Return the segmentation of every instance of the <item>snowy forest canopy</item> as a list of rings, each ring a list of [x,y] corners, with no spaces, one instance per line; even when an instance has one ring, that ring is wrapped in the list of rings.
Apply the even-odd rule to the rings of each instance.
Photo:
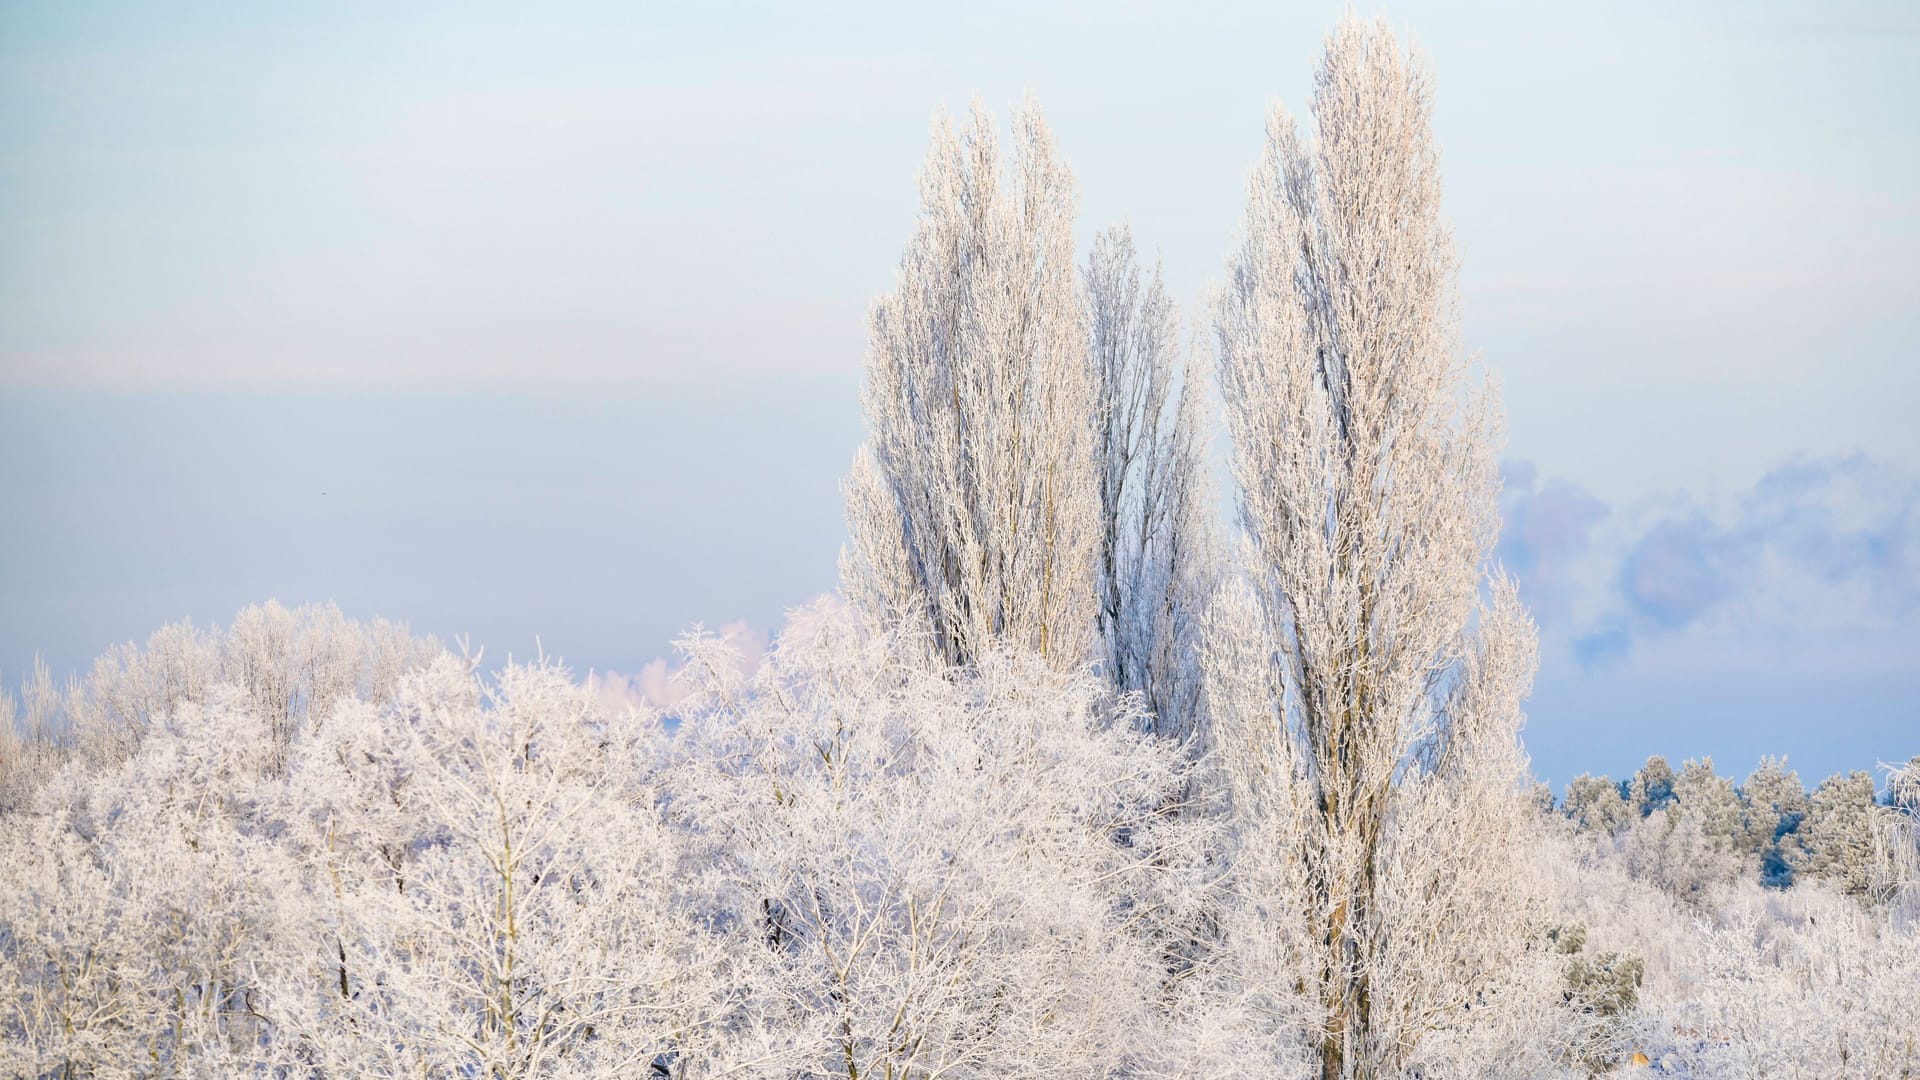
[[[936,126],[895,288],[873,306],[864,405],[869,431],[847,481],[843,592],[795,612],[759,664],[697,632],[683,641],[682,689],[670,711],[610,703],[548,659],[496,669],[391,623],[356,624],[332,608],[250,607],[222,631],[170,625],[61,689],[43,668],[0,702],[0,1069],[14,1076],[839,1077],[1580,1077],[1638,1068],[1694,1077],[1914,1076],[1920,1061],[1920,763],[1805,785],[1775,759],[1737,783],[1706,762],[1653,760],[1627,780],[1580,776],[1558,800],[1533,781],[1520,737],[1537,640],[1517,587],[1496,564],[1501,404],[1458,341],[1455,253],[1442,216],[1429,72],[1384,26],[1347,20],[1328,38],[1306,130],[1273,111],[1222,291],[1200,318],[1184,319],[1122,226],[1075,254],[1076,187],[1036,106],[1017,111],[1006,149],[984,111]],[[1231,448],[1231,491],[1214,492],[1205,453],[1217,420]]]

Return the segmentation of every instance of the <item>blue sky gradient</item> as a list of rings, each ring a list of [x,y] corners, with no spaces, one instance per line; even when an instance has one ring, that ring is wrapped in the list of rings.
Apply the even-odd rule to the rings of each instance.
[[[709,5],[692,12],[633,7],[132,6],[85,3],[0,10],[0,492],[0,676],[12,682],[38,649],[62,672],[176,617],[222,623],[245,602],[324,600],[523,654],[540,640],[581,668],[634,670],[693,621],[775,627],[783,609],[835,585],[840,477],[861,434],[856,398],[868,303],[891,282],[934,109],[1040,100],[1082,187],[1082,233],[1125,217],[1193,312],[1224,267],[1269,102],[1304,108],[1312,61],[1339,8],[1319,5]],[[1375,9],[1417,37],[1436,69],[1448,204],[1461,254],[1465,338],[1501,376],[1509,420],[1506,563],[1520,577],[1545,636],[1528,746],[1557,785],[1585,768],[1621,775],[1649,753],[1705,754],[1740,776],[1766,751],[1814,775],[1920,751],[1920,442],[1912,416],[1920,391],[1920,16],[1910,4],[1625,4],[1391,5]]]

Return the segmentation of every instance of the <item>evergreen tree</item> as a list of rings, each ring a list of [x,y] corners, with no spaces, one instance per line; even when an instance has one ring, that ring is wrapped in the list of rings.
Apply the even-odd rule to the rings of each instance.
[[[1785,887],[1792,882],[1792,871],[1782,850],[1782,839],[1798,829],[1808,810],[1808,796],[1797,773],[1785,770],[1785,759],[1768,757],[1748,776],[1743,787],[1742,847],[1760,860],[1763,883],[1773,887]]]
[[[1618,785],[1605,776],[1595,777],[1589,774],[1582,774],[1569,784],[1562,811],[1582,830],[1608,835],[1625,826],[1631,818],[1631,810]]]
[[[1633,778],[1628,798],[1633,807],[1643,817],[1657,810],[1663,809],[1672,801],[1674,794],[1675,773],[1664,756],[1651,756]]]
[[[1837,774],[1824,780],[1811,796],[1808,814],[1796,836],[1798,842],[1789,858],[1794,874],[1824,878],[1851,896],[1865,897],[1873,882],[1875,792],[1871,774],[1856,769],[1844,775]]]
[[[1740,851],[1744,816],[1739,797],[1731,780],[1714,774],[1712,758],[1686,761],[1673,786],[1674,800],[1678,813],[1692,819],[1708,842],[1717,850],[1728,852]]]

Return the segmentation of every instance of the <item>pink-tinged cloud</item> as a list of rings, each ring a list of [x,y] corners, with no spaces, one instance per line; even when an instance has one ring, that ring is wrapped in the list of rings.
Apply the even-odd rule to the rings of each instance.
[[[659,656],[631,675],[612,670],[587,675],[586,685],[610,712],[641,706],[666,712],[690,695],[694,687],[682,676],[686,663],[670,664],[668,658]],[[717,637],[736,652],[736,671],[743,680],[751,679],[762,664],[770,644],[768,633],[750,628],[743,620],[722,625]]]

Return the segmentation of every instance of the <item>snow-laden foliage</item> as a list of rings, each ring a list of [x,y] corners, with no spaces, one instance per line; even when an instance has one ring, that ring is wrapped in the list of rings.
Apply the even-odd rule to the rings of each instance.
[[[592,696],[552,665],[508,666],[493,682],[476,682],[465,663],[443,654],[423,668],[291,728],[242,686],[222,682],[150,719],[139,745],[123,762],[97,766],[78,758],[5,822],[0,935],[9,945],[4,984],[9,1075],[230,1074],[266,1066],[311,1075],[629,1076],[675,1046],[676,1033],[720,1010],[711,938],[672,899],[682,845],[662,821],[652,780],[663,735],[651,716],[604,717]]]
[[[251,712],[240,689],[226,685],[151,720],[139,752],[116,764],[69,763],[26,803],[0,818],[0,937],[6,950],[0,980],[0,1071],[12,1076],[228,1073],[246,1067],[263,1032],[249,1008],[254,969],[275,934],[271,912],[284,882],[284,863],[268,857],[259,825],[262,776],[273,752],[266,721]]]
[[[0,823],[0,1074],[25,1076],[1304,1077],[1322,1074],[1327,1012],[1315,988],[1314,892],[1295,868],[1301,828],[1268,785],[1293,782],[1242,754],[1191,762],[1183,745],[1152,736],[1091,672],[1061,674],[1030,652],[992,650],[965,672],[926,663],[925,624],[878,629],[837,603],[800,611],[751,678],[719,640],[686,641],[690,688],[672,725],[647,711],[611,711],[555,664],[511,665],[488,677],[446,652],[285,729],[241,686],[217,681],[156,716],[123,759],[68,754]],[[1372,1076],[1585,1077],[1646,1057],[1656,1070],[1695,1077],[1897,1076],[1920,1065],[1910,988],[1920,976],[1920,938],[1910,920],[1917,835],[1904,771],[1871,814],[1876,889],[1857,897],[1829,877],[1764,889],[1748,852],[1719,842],[1687,812],[1687,791],[1721,789],[1701,765],[1665,806],[1610,832],[1542,813],[1522,785],[1478,785],[1439,768],[1417,772],[1382,842],[1375,1023],[1423,1028],[1402,1063]],[[1502,722],[1527,655],[1487,650],[1462,671],[1459,754],[1484,754],[1487,771],[1516,752]],[[1498,630],[1513,608],[1483,612],[1486,642],[1526,640]],[[1227,626],[1260,617],[1246,598],[1214,610]],[[1448,944],[1443,957],[1398,943],[1410,933]],[[1239,705],[1214,712],[1224,725],[1250,722]]]
[[[664,821],[657,765],[664,739],[655,716],[631,712],[604,717],[595,698],[551,665],[510,666],[483,686],[450,658],[432,667],[386,708],[359,705],[337,711],[318,737],[302,743],[275,822],[276,851],[291,855],[300,877],[280,918],[288,951],[274,967],[258,1008],[273,1021],[275,1060],[336,1075],[630,1076],[678,1048],[680,1032],[705,1026],[723,1013],[720,944],[675,897],[675,883],[687,873],[688,846]]]
[[[1604,776],[1598,777],[1583,773],[1569,784],[1563,802],[1563,812],[1581,829],[1609,835],[1626,826],[1630,820],[1631,808],[1619,786]]]
[[[1885,906],[1862,903],[1824,880],[1803,881],[1781,891],[1738,872],[1738,861],[1702,847],[1692,857],[1706,861],[1722,859],[1722,870],[1686,874],[1677,896],[1669,867],[1646,868],[1621,846],[1576,834],[1550,843],[1560,918],[1583,926],[1586,953],[1611,955],[1616,970],[1627,969],[1635,985],[1629,1006],[1600,1017],[1569,984],[1566,1001],[1592,1023],[1582,1054],[1595,1066],[1623,1064],[1638,1052],[1664,1074],[1704,1078],[1820,1077],[1898,1077],[1920,1074],[1920,1012],[1912,1008],[1912,987],[1920,984],[1920,938]]]
[[[0,1072],[9,1075],[611,1076],[1105,1076],[1165,1067],[1164,1004],[1180,993],[1165,959],[1207,891],[1206,823],[1177,813],[1189,766],[1177,745],[1148,735],[1091,674],[1058,674],[1033,653],[989,651],[963,676],[926,666],[924,630],[876,632],[839,605],[801,612],[750,684],[710,638],[686,643],[697,686],[670,732],[651,712],[610,712],[554,664],[510,665],[488,678],[444,652],[380,691],[342,699],[288,728],[243,687],[221,681],[155,715],[123,761],[72,759],[0,821]]]
[[[1786,769],[1784,758],[1765,758],[1744,782],[1740,793],[1743,809],[1742,847],[1760,861],[1762,881],[1775,886],[1789,884],[1791,877],[1786,838],[1795,834],[1805,818],[1809,807],[1808,797],[1797,773]]]
[[[58,689],[40,661],[22,688],[23,711],[10,695],[0,694],[0,719],[14,720],[0,729],[0,809],[31,788],[66,754],[76,753],[102,763],[126,758],[155,723],[188,702],[205,702],[215,686],[231,686],[243,696],[250,712],[269,723],[271,768],[285,768],[285,752],[293,730],[310,716],[325,716],[338,701],[354,698],[377,703],[391,698],[402,677],[442,652],[433,638],[412,638],[404,625],[381,620],[365,624],[348,619],[332,604],[291,609],[272,602],[243,609],[228,628],[200,631],[187,620],[160,628],[143,646],[118,645],[97,660],[88,676]]]
[[[1214,538],[1205,467],[1207,373],[1180,346],[1176,311],[1122,227],[1099,235],[1083,270],[1073,264],[1073,181],[1035,107],[1020,111],[1005,164],[986,114],[937,128],[898,282],[872,313],[867,441],[849,482],[845,596],[799,610],[759,663],[700,633],[686,639],[670,716],[611,697],[546,659],[490,672],[390,623],[356,624],[332,608],[249,607],[224,631],[170,625],[61,689],[43,664],[0,702],[0,1074],[25,1077],[820,1078],[1577,1078],[1631,1070],[1703,1078],[1915,1076],[1920,1061],[1920,758],[1890,770],[1883,800],[1866,772],[1830,778],[1812,792],[1772,758],[1737,785],[1705,759],[1574,781],[1558,808],[1531,776],[1519,735],[1537,655],[1534,627],[1493,553],[1499,409],[1462,359],[1426,69],[1383,28],[1346,19],[1327,42],[1306,137],[1276,111],[1214,324],[1240,528],[1237,549]]]
[[[849,1076],[1104,1076],[1160,1051],[1150,1038],[1163,980],[1157,931],[1192,901],[1197,827],[1172,812],[1184,773],[1170,746],[1138,733],[1129,716],[1102,714],[1097,681],[1055,674],[1034,654],[988,653],[962,678],[900,660],[922,651],[897,637],[864,638],[846,617],[825,606],[803,611],[779,642],[753,687],[729,686],[720,663],[683,718],[676,754],[673,813],[703,850],[700,907],[727,925],[750,929],[760,943],[759,962],[734,985],[778,1043],[801,1049],[794,1070]]]

